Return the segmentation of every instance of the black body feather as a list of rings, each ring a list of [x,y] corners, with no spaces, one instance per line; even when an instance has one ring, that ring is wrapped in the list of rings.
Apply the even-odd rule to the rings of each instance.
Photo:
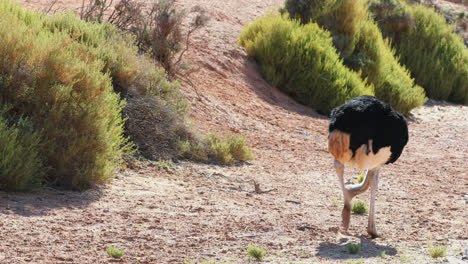
[[[331,114],[331,118],[329,126],[329,133],[336,129],[346,133],[350,134],[350,148],[354,155],[357,149],[364,144],[368,144],[372,139],[372,149],[374,153],[378,152],[380,148],[390,146],[391,148],[391,157],[386,163],[393,163],[398,159],[408,141],[408,129],[407,122],[401,114],[392,109],[390,105],[380,101],[374,97],[370,96],[362,96],[351,99],[344,104],[333,109]]]

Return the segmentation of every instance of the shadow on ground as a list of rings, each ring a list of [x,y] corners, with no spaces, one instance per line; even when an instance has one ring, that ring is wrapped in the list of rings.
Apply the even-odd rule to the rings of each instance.
[[[349,242],[348,239],[343,239],[336,243],[325,242],[321,243],[318,248],[317,247],[318,252],[316,256],[333,259],[355,259],[366,258],[381,257],[384,250],[386,256],[393,256],[397,254],[397,250],[393,247],[381,245],[379,245],[373,240],[361,236],[357,237],[360,241],[361,247],[361,251],[356,254],[350,254],[346,246]]]
[[[27,217],[34,216],[40,216],[47,215],[48,211],[59,208],[78,209],[83,209],[93,202],[98,200],[102,197],[105,187],[96,187],[82,192],[58,190],[49,188],[40,192],[34,193],[14,193],[0,192],[0,215],[16,214]]]

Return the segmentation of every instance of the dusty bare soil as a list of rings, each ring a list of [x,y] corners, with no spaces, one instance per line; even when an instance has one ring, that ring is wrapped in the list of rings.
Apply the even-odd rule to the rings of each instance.
[[[37,194],[0,193],[0,263],[185,263],[199,263],[202,259],[221,263],[249,263],[245,247],[256,244],[267,249],[266,263],[431,263],[440,262],[463,263],[462,257],[468,246],[468,107],[433,101],[414,111],[409,123],[410,142],[397,163],[382,168],[377,199],[377,229],[383,236],[373,240],[366,236],[367,215],[352,215],[350,235],[340,234],[341,194],[332,164],[332,157],[327,151],[327,118],[295,102],[267,84],[259,73],[257,66],[237,44],[237,37],[243,26],[270,9],[279,7],[283,0],[240,0],[232,1],[210,0],[185,0],[178,2],[181,7],[189,9],[197,5],[206,8],[211,19],[207,27],[196,34],[186,60],[193,66],[201,69],[190,77],[196,87],[184,86],[183,90],[191,104],[193,121],[203,131],[215,130],[245,133],[257,157],[252,162],[228,166],[181,162],[165,168],[156,163],[142,162],[118,173],[113,183],[83,192],[71,192],[51,189]],[[428,247],[438,244],[448,245],[447,257],[437,261],[429,257]],[[120,260],[110,258],[105,251],[108,246],[116,246],[126,252]],[[350,242],[362,244],[362,251],[355,255],[348,254],[345,244]],[[346,173],[349,182],[354,182],[359,172],[350,168]],[[80,6],[75,0],[66,0],[58,4],[69,7]],[[45,2],[25,1],[28,7],[44,7]],[[265,193],[254,193],[254,180]],[[368,202],[368,192],[356,198]]]

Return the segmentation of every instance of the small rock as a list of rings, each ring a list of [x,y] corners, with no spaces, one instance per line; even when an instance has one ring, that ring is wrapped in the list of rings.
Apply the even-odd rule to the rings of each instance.
[[[210,191],[210,189],[206,187],[199,187],[199,191],[202,192],[206,192]]]

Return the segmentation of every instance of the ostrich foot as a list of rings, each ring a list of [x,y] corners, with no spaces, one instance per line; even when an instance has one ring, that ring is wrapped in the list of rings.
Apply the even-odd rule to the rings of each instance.
[[[381,237],[381,234],[374,230],[369,230],[368,228],[367,232],[371,237],[372,239],[376,238]]]
[[[376,224],[372,224],[367,228],[367,232],[371,237],[372,238],[376,238],[381,236],[381,234],[377,232],[375,225]]]

